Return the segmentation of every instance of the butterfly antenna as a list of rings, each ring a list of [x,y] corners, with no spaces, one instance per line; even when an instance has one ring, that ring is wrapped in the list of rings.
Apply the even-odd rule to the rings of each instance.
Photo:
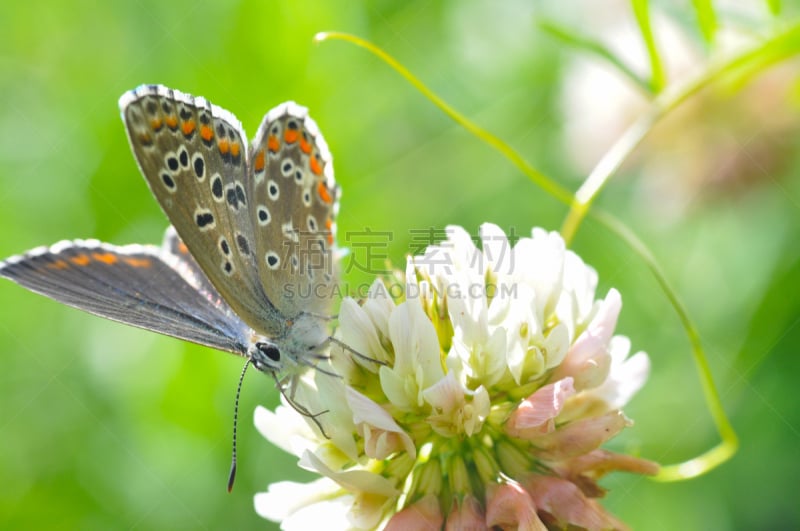
[[[228,492],[230,493],[233,487],[236,473],[237,461],[237,431],[238,417],[239,401],[244,377],[248,368],[251,363],[251,359],[248,358],[242,370],[238,384],[235,399],[233,421],[232,454],[232,458],[231,465],[227,487]]]

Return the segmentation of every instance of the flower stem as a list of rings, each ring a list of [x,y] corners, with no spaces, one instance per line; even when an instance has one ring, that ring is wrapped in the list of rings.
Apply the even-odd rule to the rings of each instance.
[[[572,193],[535,168],[507,144],[499,138],[472,122],[445,102],[417,78],[406,68],[390,55],[370,42],[350,34],[339,32],[321,32],[314,37],[315,43],[333,39],[346,41],[366,49],[378,57],[404,78],[430,101],[460,125],[498,151],[515,165],[531,180],[547,193],[566,205],[572,204],[573,200]]]
[[[739,447],[738,438],[725,412],[704,351],[699,333],[683,305],[650,251],[638,237],[617,219],[595,209],[591,215],[611,230],[630,246],[637,253],[654,276],[676,312],[689,338],[695,363],[700,379],[705,401],[722,441],[717,446],[695,458],[673,465],[663,466],[653,479],[660,481],[676,481],[688,479],[701,475],[715,468],[733,456]]]

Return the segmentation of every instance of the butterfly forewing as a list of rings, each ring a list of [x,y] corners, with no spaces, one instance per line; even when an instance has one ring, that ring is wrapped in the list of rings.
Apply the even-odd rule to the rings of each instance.
[[[132,149],[142,172],[154,194],[184,243],[210,282],[240,317],[258,331],[269,334],[277,330],[274,308],[263,289],[256,262],[253,226],[250,213],[252,197],[248,197],[247,172],[248,159],[244,133],[238,121],[232,114],[207,102],[204,98],[197,98],[160,86],[143,86],[121,97],[120,105]]]
[[[291,316],[303,311],[321,314],[329,314],[335,279],[333,254],[335,209],[338,191],[333,175],[332,159],[327,146],[314,121],[308,115],[305,109],[289,101],[270,111],[261,124],[250,151],[248,195],[254,199],[250,211],[255,234],[255,254],[264,291],[283,315]]]
[[[233,353],[245,355],[252,331],[230,309],[226,304],[213,302],[214,294],[201,291],[191,284],[176,266],[177,260],[162,248],[142,245],[115,246],[92,240],[63,241],[50,247],[42,247],[0,263],[0,274],[33,291],[79,309],[117,321]]]

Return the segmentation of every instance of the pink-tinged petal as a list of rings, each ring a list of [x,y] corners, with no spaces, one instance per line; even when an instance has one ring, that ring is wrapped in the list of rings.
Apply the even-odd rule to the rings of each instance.
[[[507,421],[505,427],[506,432],[513,437],[528,439],[548,433],[555,429],[555,418],[560,412],[564,404],[564,400],[575,393],[572,377],[567,377],[562,380],[542,387],[526,399],[522,401]]]
[[[560,366],[556,370],[554,377],[559,379],[568,376],[573,376],[575,380],[575,386],[577,390],[589,389],[600,385],[607,379],[611,365],[611,357],[608,351],[609,343],[614,330],[621,307],[621,297],[615,289],[611,289],[606,298],[600,305],[594,317],[587,328],[573,344]]]
[[[571,478],[583,475],[597,480],[611,471],[622,471],[641,474],[652,475],[658,473],[659,467],[657,463],[644,459],[617,453],[602,449],[598,449],[589,453],[559,464],[556,468],[562,476]]]
[[[359,433],[364,438],[364,451],[367,456],[375,459],[382,460],[396,452],[404,450],[408,453],[411,459],[416,459],[416,450],[412,440],[395,421],[389,413],[379,405],[367,397],[347,386],[346,391],[346,399],[353,415],[353,421]]]
[[[544,511],[555,520],[555,525],[559,527],[576,526],[582,527],[590,531],[600,531],[612,529],[627,529],[623,524],[607,512],[595,501],[587,498],[576,485],[567,480],[548,476],[532,475],[524,484],[539,511]]]
[[[423,531],[440,531],[444,520],[437,497],[431,494],[428,494],[410,506],[393,515],[385,527],[385,531],[404,531],[408,530]]]
[[[477,499],[470,495],[466,495],[460,502],[456,499],[454,499],[451,511],[447,518],[445,526],[445,531],[483,531],[488,529],[483,509]]]
[[[499,527],[505,529],[516,529],[520,531],[546,531],[546,527],[538,517],[535,504],[532,498],[519,484],[510,482],[500,485],[494,484],[489,486],[487,491],[486,526],[491,527]]]
[[[588,331],[591,337],[605,345],[607,345],[613,335],[621,309],[622,303],[620,293],[612,287],[600,305],[596,314],[593,318],[583,335]],[[580,342],[580,337],[576,342]]]
[[[630,421],[618,410],[605,415],[574,421],[547,434],[530,439],[536,450],[536,455],[542,459],[556,461],[575,457],[590,452],[618,434],[625,427],[630,425]]]

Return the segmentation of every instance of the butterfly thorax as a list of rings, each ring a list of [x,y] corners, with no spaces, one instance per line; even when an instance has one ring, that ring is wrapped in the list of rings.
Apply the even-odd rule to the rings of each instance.
[[[254,334],[248,351],[248,355],[257,369],[263,372],[273,372],[283,374],[294,374],[306,367],[312,366],[322,355],[321,349],[327,344],[328,336],[323,317],[308,313],[300,313],[294,318],[284,320],[278,334],[271,337]]]

